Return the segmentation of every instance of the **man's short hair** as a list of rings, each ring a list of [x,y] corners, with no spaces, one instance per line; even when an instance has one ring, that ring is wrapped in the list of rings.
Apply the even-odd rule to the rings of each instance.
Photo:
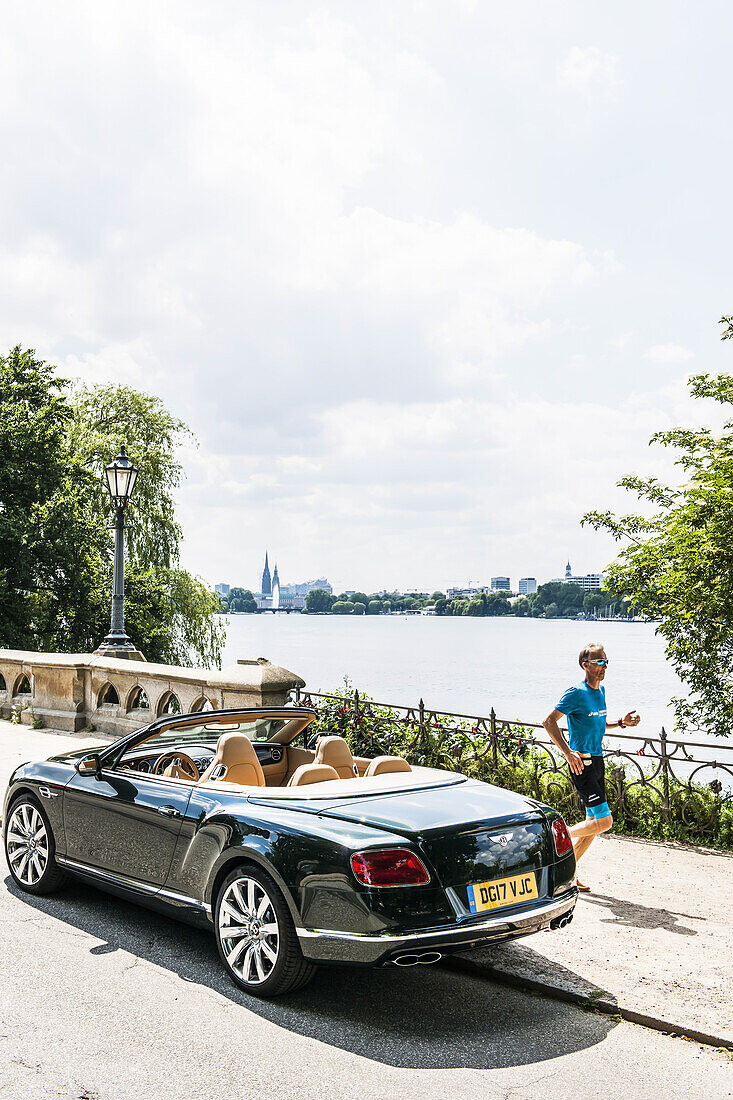
[[[590,643],[581,649],[579,656],[579,664],[582,669],[584,663],[588,661],[590,657],[590,653],[594,650],[603,649],[603,645],[600,643]]]

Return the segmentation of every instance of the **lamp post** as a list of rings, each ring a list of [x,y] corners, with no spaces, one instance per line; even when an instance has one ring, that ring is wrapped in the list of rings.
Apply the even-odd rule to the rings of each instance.
[[[115,512],[115,541],[111,619],[110,631],[102,643],[95,652],[102,655],[137,660],[145,659],[126,634],[124,624],[124,515],[131,498],[137,477],[138,471],[126,453],[124,444],[118,456],[105,467],[106,482]]]

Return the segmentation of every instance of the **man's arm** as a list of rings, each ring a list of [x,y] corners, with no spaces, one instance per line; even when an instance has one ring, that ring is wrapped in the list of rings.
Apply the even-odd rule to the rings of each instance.
[[[542,723],[551,740],[566,758],[572,772],[579,775],[583,772],[584,768],[582,757],[569,747],[558,724],[558,719],[566,717],[561,711],[554,709]]]
[[[606,722],[606,729],[633,727],[639,724],[641,719],[634,709],[629,712],[621,719],[614,722]]]

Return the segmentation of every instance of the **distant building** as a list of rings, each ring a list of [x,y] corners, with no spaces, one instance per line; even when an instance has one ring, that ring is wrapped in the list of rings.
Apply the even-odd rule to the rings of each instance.
[[[281,592],[287,592],[293,595],[305,596],[311,591],[317,589],[323,589],[329,594],[333,594],[333,588],[326,578],[321,578],[300,583],[281,586]]]
[[[254,596],[259,610],[274,610],[299,611],[305,609],[305,598],[308,592],[316,588],[322,588],[332,595],[332,587],[325,577],[298,584],[284,585],[280,582],[278,566],[276,562],[271,576],[270,572],[268,552],[266,552],[264,566],[259,593]]]
[[[536,593],[537,589],[537,583],[536,578],[532,577],[519,578],[518,587],[518,591],[520,595],[526,595]]]
[[[576,575],[572,574],[571,564],[568,560],[565,571],[565,576],[561,578],[554,578],[553,581],[557,583],[568,583],[577,585],[586,591],[597,590],[603,588],[603,574],[599,573],[591,573],[584,575]]]
[[[449,588],[446,593],[448,600],[460,597],[470,597],[476,594],[489,591],[489,586],[477,587]]]
[[[511,591],[510,577],[498,576],[491,578],[491,591]]]
[[[272,584],[268,561],[268,555],[266,550],[264,569],[262,575],[260,594],[264,597],[272,597]]]
[[[215,591],[224,597],[228,596],[230,589],[230,585],[225,583],[220,583],[215,585]]]

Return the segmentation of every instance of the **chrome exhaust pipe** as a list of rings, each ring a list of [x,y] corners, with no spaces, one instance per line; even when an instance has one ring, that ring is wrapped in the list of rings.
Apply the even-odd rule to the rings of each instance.
[[[552,920],[549,925],[550,929],[555,930],[562,929],[569,925],[573,918],[573,913],[565,914]]]
[[[438,962],[442,957],[442,953],[435,951],[430,952],[425,952],[418,954],[407,954],[396,957],[393,961],[394,965],[402,967],[408,967],[418,965],[431,965]]]

